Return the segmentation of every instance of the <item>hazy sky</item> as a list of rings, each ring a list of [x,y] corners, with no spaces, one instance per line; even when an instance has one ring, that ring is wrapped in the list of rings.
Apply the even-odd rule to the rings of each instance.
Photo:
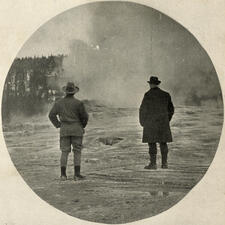
[[[150,74],[156,74],[162,81],[162,87],[170,92],[175,102],[182,103],[189,99],[196,97],[205,99],[217,96],[220,91],[218,80],[213,66],[208,56],[193,36],[185,29],[180,25],[168,17],[151,8],[134,3],[122,2],[98,2],[77,7],[57,16],[42,26],[25,44],[19,53],[17,57],[63,54],[68,54],[68,58],[64,61],[65,75],[79,84],[80,88],[79,95],[83,98],[93,98],[113,103],[121,106],[124,105],[135,106],[139,105],[144,93],[148,88],[147,80]]]

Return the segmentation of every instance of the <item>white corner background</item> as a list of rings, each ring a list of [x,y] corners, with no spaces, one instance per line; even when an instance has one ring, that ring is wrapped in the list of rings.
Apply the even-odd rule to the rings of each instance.
[[[225,225],[225,219],[225,135],[223,130],[219,146],[215,157],[208,171],[201,181],[189,192],[187,196],[177,204],[168,210],[156,216],[132,223],[132,224],[169,225]],[[70,216],[54,208],[41,199],[30,189],[17,172],[11,160],[7,151],[2,133],[2,127],[0,123],[0,225],[56,225],[95,224],[90,222],[80,220]],[[225,0],[138,0],[134,1],[135,2],[147,5],[164,13],[180,23],[194,35],[208,53],[215,67],[218,74],[224,97],[225,95]],[[9,0],[0,0],[0,97],[2,100],[2,93],[5,78],[11,65],[19,50],[30,36],[42,25],[51,18],[75,6],[94,1],[86,0]]]

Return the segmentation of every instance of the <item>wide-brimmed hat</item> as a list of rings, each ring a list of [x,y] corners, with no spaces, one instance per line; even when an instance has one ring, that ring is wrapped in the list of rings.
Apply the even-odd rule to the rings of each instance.
[[[149,80],[150,81],[146,81],[151,84],[159,85],[161,82],[161,81],[157,79],[159,78],[155,76],[151,76]]]
[[[74,94],[78,92],[79,91],[79,87],[77,86],[72,82],[68,82],[67,85],[62,88],[65,93],[66,91],[66,94]]]

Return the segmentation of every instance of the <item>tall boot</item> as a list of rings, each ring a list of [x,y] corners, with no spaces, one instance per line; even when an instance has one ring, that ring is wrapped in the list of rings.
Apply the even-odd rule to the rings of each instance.
[[[162,156],[162,166],[160,166],[164,169],[167,169],[168,168],[167,157],[167,153],[162,153],[161,158]]]
[[[65,166],[61,166],[61,178],[60,176],[61,181],[63,181],[67,180],[66,169],[66,167]]]
[[[74,166],[74,172],[75,176],[74,174],[74,180],[76,180],[76,178],[80,179],[84,179],[85,177],[86,176],[82,176],[80,173],[80,166]]]
[[[156,156],[158,155],[154,153],[150,153],[150,161],[149,165],[145,166],[144,169],[157,169],[156,160]]]
[[[167,158],[168,152],[168,148],[167,143],[160,143],[161,155],[162,160],[162,164],[161,168],[166,169],[168,168]]]

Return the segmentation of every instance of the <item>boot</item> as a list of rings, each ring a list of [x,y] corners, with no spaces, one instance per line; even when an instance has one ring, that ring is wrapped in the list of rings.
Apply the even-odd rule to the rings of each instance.
[[[162,156],[162,164],[161,168],[164,169],[168,169],[167,157],[167,153],[163,153]]]
[[[61,168],[61,173],[60,180],[63,181],[67,180],[66,169],[65,165],[64,167],[63,165]]]
[[[156,154],[150,154],[150,161],[149,165],[145,166],[144,169],[157,169],[156,160]]]
[[[78,177],[78,179],[84,179],[85,177],[86,176],[82,176],[80,173],[80,166],[75,166],[74,169],[75,173],[74,178],[75,181]]]

